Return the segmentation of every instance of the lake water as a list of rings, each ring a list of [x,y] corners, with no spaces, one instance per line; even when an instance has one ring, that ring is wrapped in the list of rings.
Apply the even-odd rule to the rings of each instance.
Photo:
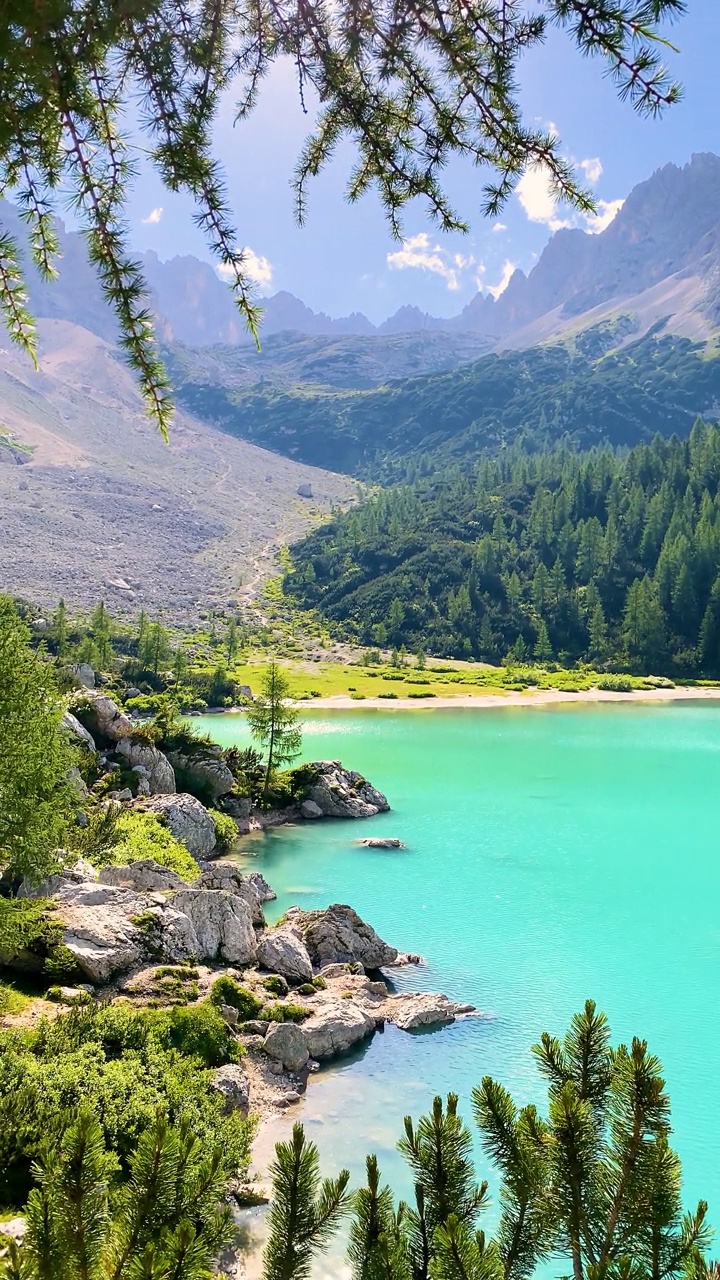
[[[588,996],[608,1013],[616,1040],[642,1035],[663,1061],[673,1105],[674,1141],[684,1163],[686,1202],[709,1199],[711,1219],[720,1227],[720,1104],[716,1080],[720,1049],[720,1020],[715,1002],[720,988],[720,704],[622,704],[455,711],[308,713],[305,726],[304,759],[340,758],[387,793],[393,811],[362,824],[324,821],[248,837],[242,844],[279,894],[270,919],[294,902],[308,909],[347,901],[391,943],[426,957],[427,967],[399,971],[402,986],[439,990],[483,1009],[487,1018],[465,1020],[433,1034],[406,1035],[390,1027],[358,1055],[312,1079],[299,1117],[320,1147],[326,1172],[348,1166],[356,1182],[363,1178],[365,1152],[377,1151],[384,1174],[403,1195],[410,1190],[394,1146],[405,1115],[425,1112],[435,1094],[455,1090],[470,1121],[469,1093],[486,1073],[508,1085],[520,1103],[544,1101],[529,1049],[544,1029],[560,1034]],[[226,715],[193,721],[224,746],[248,741],[244,718]],[[360,834],[398,836],[409,846],[406,852],[365,850],[354,843]],[[318,1267],[317,1276],[342,1274],[333,1256]],[[480,1174],[495,1180],[479,1158]]]

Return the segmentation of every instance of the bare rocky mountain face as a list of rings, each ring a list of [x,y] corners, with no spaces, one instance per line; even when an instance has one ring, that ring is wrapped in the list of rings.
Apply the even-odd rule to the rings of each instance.
[[[41,321],[41,372],[13,348],[0,351],[0,433],[14,447],[0,448],[0,587],[49,607],[62,595],[71,607],[89,607],[103,597],[115,614],[136,613],[142,607],[169,623],[196,620],[200,608],[235,605],[272,570],[275,550],[302,533],[335,503],[350,500],[355,487],[342,476],[302,465],[227,436],[178,412],[168,446],[145,415],[133,377],[109,342],[66,320]],[[313,497],[301,497],[297,490],[309,487]]]

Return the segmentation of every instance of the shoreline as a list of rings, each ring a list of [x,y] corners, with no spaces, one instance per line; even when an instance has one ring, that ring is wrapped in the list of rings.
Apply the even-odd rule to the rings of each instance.
[[[390,698],[368,697],[360,699],[341,694],[307,700],[296,700],[290,704],[299,709],[340,710],[344,711],[381,710],[426,711],[436,709],[484,709],[509,706],[518,707],[548,706],[553,704],[607,702],[658,702],[720,700],[720,687],[676,686],[672,688],[661,688],[621,692],[594,688],[587,690],[570,691],[555,689],[529,689],[525,691],[504,691],[429,697],[425,700],[417,698]],[[245,713],[243,707],[232,707],[221,713],[229,715]]]

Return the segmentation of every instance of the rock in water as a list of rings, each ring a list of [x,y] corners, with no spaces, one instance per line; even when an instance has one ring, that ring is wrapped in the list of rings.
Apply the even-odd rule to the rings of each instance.
[[[122,755],[132,769],[143,768],[149,787],[149,794],[156,795],[175,794],[176,784],[174,770],[167,757],[153,744],[130,738],[124,738],[119,743],[117,748],[118,754]]]
[[[318,761],[308,767],[316,772],[316,780],[308,789],[308,799],[316,805],[324,816],[340,818],[366,818],[391,809],[387,798],[377,790],[359,773],[345,770],[340,761]]]
[[[299,983],[310,981],[313,976],[312,964],[300,931],[288,923],[279,928],[266,931],[260,939],[257,949],[257,959],[261,966],[273,973],[278,974],[290,981]]]
[[[396,963],[399,954],[397,949],[384,942],[370,925],[364,922],[350,906],[334,903],[328,909],[306,912],[294,907],[287,914],[288,922],[300,932],[312,962],[318,969],[331,964],[359,962],[365,969],[376,969]]]
[[[155,797],[144,805],[146,810],[158,814],[176,839],[183,843],[191,854],[198,859],[208,857],[214,850],[216,845],[215,828],[209,812],[195,797],[185,793],[174,795],[164,795]]]
[[[324,817],[323,811],[317,803],[311,799],[306,799],[302,801],[300,808],[302,817],[308,820],[312,820]]]
[[[359,840],[358,843],[363,846],[368,848],[383,849],[405,849],[406,847],[400,839],[387,837],[373,837]]]
[[[290,1071],[299,1071],[307,1064],[310,1055],[306,1038],[304,1032],[293,1023],[275,1023],[270,1026],[264,1040],[263,1046],[266,1054]]]

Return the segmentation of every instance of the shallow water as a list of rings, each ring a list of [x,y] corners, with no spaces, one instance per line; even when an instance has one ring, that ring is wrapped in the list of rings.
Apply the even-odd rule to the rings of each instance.
[[[457,1091],[469,1119],[469,1094],[484,1074],[493,1074],[513,1090],[519,1102],[543,1100],[529,1050],[544,1028],[560,1034],[588,996],[608,1012],[616,1038],[642,1035],[664,1062],[673,1105],[675,1143],[684,1161],[686,1200],[709,1199],[711,1218],[720,1226],[720,1112],[716,1083],[720,1028],[715,1002],[720,985],[720,856],[720,706],[693,703],[644,706],[635,703],[454,711],[309,713],[305,729],[305,758],[340,758],[387,793],[394,810],[362,824],[324,821],[247,838],[243,845],[278,892],[273,919],[292,902],[311,908],[348,901],[392,943],[425,956],[427,968],[402,972],[399,981],[474,1002],[488,1014],[430,1035],[410,1036],[389,1028],[364,1051],[311,1083],[300,1117],[318,1143],[327,1173],[346,1165],[359,1181],[366,1150],[377,1150],[383,1171],[401,1193],[408,1189],[394,1145],[406,1113],[421,1114],[437,1092]],[[224,745],[247,740],[244,718],[225,715],[194,722]],[[397,835],[409,845],[405,852],[362,849],[355,842],[359,834]],[[330,1258],[316,1274],[340,1275],[337,1260]]]

